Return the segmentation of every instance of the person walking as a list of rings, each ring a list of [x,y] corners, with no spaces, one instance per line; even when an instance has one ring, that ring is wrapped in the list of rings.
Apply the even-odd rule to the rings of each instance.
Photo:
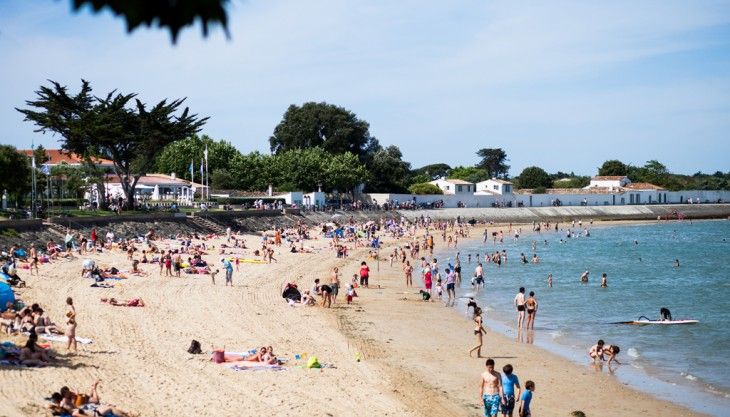
[[[233,286],[232,280],[233,272],[233,266],[229,259],[223,258],[221,258],[221,261],[225,270],[225,286],[229,285]]]

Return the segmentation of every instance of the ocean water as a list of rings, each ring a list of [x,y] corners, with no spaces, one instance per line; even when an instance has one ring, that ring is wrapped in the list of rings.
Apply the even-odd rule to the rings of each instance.
[[[590,364],[584,352],[599,338],[621,347],[619,359],[623,364],[612,370],[618,377],[660,397],[686,397],[686,401],[677,401],[695,409],[717,415],[730,415],[730,325],[730,220],[594,227],[584,224],[592,232],[590,237],[565,238],[565,230],[570,224],[561,223],[559,233],[553,230],[537,234],[524,233],[518,240],[504,227],[504,244],[492,244],[491,232],[499,229],[489,228],[489,241],[464,243],[459,248],[463,280],[456,296],[476,295],[480,306],[486,306],[486,318],[505,334],[515,336],[516,316],[512,301],[520,286],[535,292],[539,305],[534,340],[580,363]],[[632,326],[609,323],[636,319],[641,315],[657,319],[661,307],[670,308],[674,319],[690,318],[699,320],[700,324],[667,326]],[[469,285],[479,253],[486,275],[486,288],[476,292]],[[484,254],[498,250],[507,250],[508,262],[500,267],[484,261]],[[542,262],[522,264],[519,259],[521,251],[531,260],[533,239]],[[452,262],[457,250],[442,248],[437,252],[441,266],[450,258]],[[584,270],[590,270],[590,283],[582,285],[578,279]],[[601,273],[608,275],[608,288],[600,288]],[[553,287],[548,289],[546,276],[553,273]],[[473,255],[471,263],[466,262],[469,252]],[[679,259],[680,267],[674,267],[674,259]],[[677,395],[679,388],[687,391]]]

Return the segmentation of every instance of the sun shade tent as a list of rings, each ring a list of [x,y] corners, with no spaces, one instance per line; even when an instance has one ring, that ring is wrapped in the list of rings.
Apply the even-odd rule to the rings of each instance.
[[[8,302],[15,303],[15,297],[13,292],[11,288],[8,284],[4,282],[0,282],[0,312],[5,311]]]

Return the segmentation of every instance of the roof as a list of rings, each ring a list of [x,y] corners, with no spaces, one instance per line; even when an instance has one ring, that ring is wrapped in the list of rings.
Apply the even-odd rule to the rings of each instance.
[[[153,187],[156,185],[167,185],[190,186],[191,182],[188,180],[177,178],[173,178],[172,176],[164,174],[148,174],[139,178],[137,185],[144,185]],[[107,175],[106,180],[109,183],[121,183],[120,177],[115,174]],[[194,185],[199,188],[205,186],[195,183]]]
[[[71,153],[67,153],[60,149],[46,149],[45,152],[50,159],[42,164],[51,165],[60,165],[62,162],[70,165],[81,165],[84,161],[83,157],[77,154]],[[100,158],[92,158],[92,161],[99,165],[105,165],[112,166],[113,162],[111,160]],[[27,150],[18,150],[22,153],[29,157],[31,157],[33,150],[25,149]],[[36,161],[38,165],[41,165],[41,161]]]
[[[624,188],[634,190],[665,190],[664,188],[650,183],[644,183],[641,182],[637,183],[632,183],[628,184],[622,188]]]
[[[504,180],[494,178],[479,182],[481,183],[488,182],[492,182],[500,184],[510,185],[514,184],[512,182]]]
[[[448,179],[442,179],[445,181],[453,184],[462,185],[472,185],[473,183],[459,179],[450,179],[446,178]]]
[[[595,176],[591,179],[595,180],[606,181],[617,181],[628,178],[626,177],[628,176]]]

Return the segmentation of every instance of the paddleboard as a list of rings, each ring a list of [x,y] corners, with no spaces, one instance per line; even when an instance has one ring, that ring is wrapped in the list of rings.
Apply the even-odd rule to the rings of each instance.
[[[673,325],[694,324],[699,323],[700,320],[688,319],[686,320],[639,320],[623,322],[618,322],[614,324],[643,325]]]

